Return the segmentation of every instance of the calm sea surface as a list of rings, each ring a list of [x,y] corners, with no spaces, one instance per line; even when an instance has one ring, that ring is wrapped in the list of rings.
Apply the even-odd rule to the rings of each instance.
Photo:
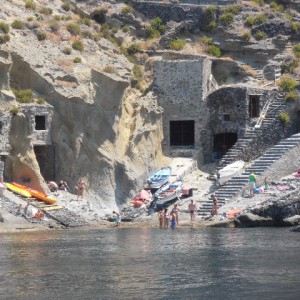
[[[223,229],[219,228],[203,229],[178,229],[174,231],[144,228],[140,229],[117,228],[100,230],[72,230],[41,232],[0,234],[0,299],[300,299],[300,234],[290,232],[289,229],[262,228],[258,229]]]

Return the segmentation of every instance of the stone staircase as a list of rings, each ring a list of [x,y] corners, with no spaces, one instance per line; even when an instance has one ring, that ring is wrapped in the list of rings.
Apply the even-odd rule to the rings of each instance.
[[[281,158],[288,151],[292,148],[296,146],[300,145],[300,132],[282,141],[278,144],[274,146],[269,149],[248,168],[239,176],[232,177],[227,183],[216,191],[215,194],[218,198],[219,206],[223,205],[242,192],[248,182],[248,177],[251,172],[255,172],[256,175],[262,175],[270,166]],[[212,207],[212,201],[208,200],[203,202],[198,214],[203,217],[210,215],[210,211]]]
[[[223,157],[220,161],[219,165],[219,169],[220,169],[229,164],[241,159],[244,160],[244,153],[243,153],[245,149],[250,146],[254,139],[255,139],[259,136],[263,135],[263,131],[271,127],[274,122],[278,117],[279,113],[283,110],[285,106],[284,93],[281,93],[276,95],[274,99],[269,99],[268,106],[265,115],[260,118],[262,119],[257,121],[260,122],[259,126],[255,126],[246,131],[244,137],[239,139],[228,151]]]

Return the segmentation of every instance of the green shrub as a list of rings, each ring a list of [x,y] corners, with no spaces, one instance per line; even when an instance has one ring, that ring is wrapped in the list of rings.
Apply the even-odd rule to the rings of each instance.
[[[9,33],[9,25],[3,22],[0,22],[0,31],[2,31],[2,33],[7,34]]]
[[[35,19],[31,16],[26,19],[28,22],[31,22]]]
[[[225,13],[220,16],[220,20],[223,25],[226,26],[230,25],[233,21],[234,20],[234,16],[233,14],[229,12],[230,13]]]
[[[18,20],[14,20],[11,25],[12,28],[17,29],[23,29],[24,27],[24,23],[22,21]]]
[[[61,21],[62,20],[62,16],[58,15],[55,15],[54,18],[56,21]]]
[[[253,16],[248,16],[245,21],[245,24],[250,27],[254,26],[255,24],[255,17]]]
[[[267,38],[267,34],[266,33],[262,31],[258,31],[257,33],[256,31],[255,38],[258,40],[262,40]]]
[[[91,39],[93,38],[93,34],[89,31],[84,30],[83,32],[82,30],[82,36],[86,38]]]
[[[32,90],[28,89],[24,90],[20,90],[12,89],[13,92],[15,96],[17,101],[21,103],[29,103],[34,102],[33,95],[33,94]]]
[[[273,1],[273,2],[270,3],[270,6],[273,12],[280,12],[284,10],[284,9],[283,5],[277,4],[277,3]]]
[[[252,1],[256,3],[260,5],[258,6],[263,6],[265,3],[265,1],[263,0],[254,0]]]
[[[10,110],[10,112],[13,116],[18,114],[19,110],[19,107],[17,106],[13,106]]]
[[[177,40],[171,40],[169,43],[169,45],[170,49],[174,50],[179,51],[183,49],[185,47],[186,43],[184,40],[180,39],[175,39]]]
[[[298,33],[298,32],[300,28],[300,23],[298,22],[291,22],[291,29],[293,33]]]
[[[279,114],[279,118],[283,121],[284,125],[288,125],[290,122],[290,117],[288,113],[286,112],[282,112]]]
[[[293,60],[291,63],[284,65],[281,66],[281,69],[282,73],[293,73],[295,69],[299,66],[299,62],[297,60]]]
[[[53,11],[52,9],[47,7],[44,7],[42,8],[38,11],[42,14],[46,15],[50,15],[54,12]]]
[[[213,5],[209,6],[205,9],[203,16],[203,23],[208,24],[212,23],[210,22],[215,22],[216,17],[216,13],[217,7]]]
[[[134,65],[133,70],[133,74],[135,78],[136,79],[138,80],[136,81],[141,81],[143,78],[143,71],[141,67],[142,66],[137,65]]]
[[[69,55],[72,53],[72,49],[67,47],[68,48],[64,48],[62,51],[64,54]]]
[[[89,27],[92,25],[92,21],[88,18],[81,18],[76,22],[79,24],[83,24]]]
[[[80,57],[75,57],[73,61],[75,63],[81,63],[81,61],[82,61]]]
[[[246,40],[244,41],[249,42],[251,39],[251,33],[249,32],[244,32],[242,35],[243,40]]]
[[[212,44],[213,40],[211,37],[203,36],[199,38],[199,42],[201,42],[203,44],[207,45]]]
[[[79,35],[81,31],[80,32],[80,28],[77,24],[73,23],[68,23],[66,26],[67,30],[73,35]]]
[[[81,52],[84,50],[84,46],[82,42],[78,40],[74,40],[76,41],[73,41],[72,46],[72,48]]]
[[[66,11],[70,11],[71,9],[71,4],[68,2],[66,2],[61,5],[62,9],[64,9]]]
[[[108,73],[115,73],[115,70],[113,66],[107,65],[109,66],[104,66],[106,67],[102,70],[105,72]]]
[[[41,97],[37,99],[37,103],[40,104],[45,104],[46,103],[46,99],[42,97]]]
[[[300,58],[300,44],[298,44],[292,47],[294,48],[292,49],[295,56],[295,57]]]
[[[216,21],[211,21],[208,26],[209,26],[209,27],[211,30],[217,27],[217,25]]]
[[[118,32],[119,28],[117,27],[112,27],[111,31],[113,32],[111,33],[115,33],[114,34]]]
[[[3,44],[9,41],[10,41],[10,36],[7,34],[3,34],[5,35],[0,35],[0,44]]]
[[[141,51],[141,47],[137,44],[131,44],[127,49],[127,53],[130,55],[137,53]]]
[[[230,13],[234,15],[238,14],[240,10],[238,6],[236,5],[227,5],[229,6],[222,7],[221,10],[222,14],[225,14]]]
[[[41,41],[45,40],[47,38],[47,34],[46,33],[42,31],[38,31],[36,34],[38,40]]]
[[[285,100],[287,101],[291,101],[296,102],[297,98],[298,100],[298,95],[296,91],[294,90],[292,91],[291,91],[285,95]]]
[[[131,6],[127,5],[126,5],[122,7],[121,12],[123,14],[128,14],[133,12],[133,8]]]
[[[35,10],[36,8],[36,4],[32,1],[26,1],[25,3],[25,7],[26,9]]]
[[[126,25],[122,27],[122,31],[125,32],[129,32],[130,28],[128,25]]]
[[[221,54],[221,49],[217,46],[213,45],[209,45],[207,49],[207,53],[208,53],[216,57],[221,57],[222,53]]]
[[[266,15],[262,14],[258,14],[255,18],[255,25],[260,25],[265,23],[268,19]]]
[[[160,34],[164,34],[166,30],[166,26],[164,25],[162,20],[158,17],[155,18],[150,21],[150,25],[153,29],[158,31]]]
[[[72,20],[72,16],[70,15],[68,15],[64,17],[64,21],[65,19],[67,21]]]
[[[297,81],[296,81],[292,78],[288,76],[283,76],[277,83],[278,86],[280,91],[285,91],[289,92],[290,91],[295,90],[298,85]]]
[[[49,25],[50,30],[53,32],[57,32],[59,30],[60,26],[58,22],[56,21],[51,21]]]

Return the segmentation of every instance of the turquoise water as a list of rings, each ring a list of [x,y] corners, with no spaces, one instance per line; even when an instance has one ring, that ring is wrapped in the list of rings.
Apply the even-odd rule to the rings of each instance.
[[[0,235],[0,299],[299,299],[300,291],[300,234],[290,232],[288,228],[224,229],[219,228],[164,230],[145,228],[139,229],[118,228],[98,230],[73,230],[38,232],[28,232]]]

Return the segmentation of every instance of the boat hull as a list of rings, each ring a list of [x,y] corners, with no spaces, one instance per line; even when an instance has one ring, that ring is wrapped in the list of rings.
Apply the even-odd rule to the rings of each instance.
[[[29,191],[26,190],[20,187],[14,186],[13,184],[9,183],[5,183],[6,188],[13,192],[17,194],[26,198],[30,198],[32,196]]]
[[[47,195],[43,193],[36,190],[30,188],[26,186],[13,182],[13,185],[17,187],[21,188],[27,191],[34,197],[48,204],[53,204],[57,202],[57,200],[53,198],[45,196]]]
[[[155,193],[154,196],[156,200],[156,206],[157,208],[161,208],[165,206],[170,202],[174,200],[179,198],[181,195],[181,191],[183,186],[183,182],[179,181],[172,183],[164,186]]]
[[[167,183],[171,175],[172,170],[171,167],[164,167],[159,170],[154,172],[148,177],[147,182],[148,183],[150,188],[152,189],[159,188],[166,183]]]

